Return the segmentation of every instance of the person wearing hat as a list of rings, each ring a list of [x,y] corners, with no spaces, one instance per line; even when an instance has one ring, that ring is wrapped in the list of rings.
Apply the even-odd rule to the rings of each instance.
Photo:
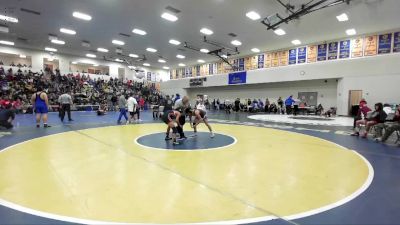
[[[367,106],[367,102],[364,98],[362,99],[361,99],[359,103],[359,108],[356,117],[354,118],[353,129],[353,131],[356,127],[356,122],[359,120],[365,119],[367,115],[368,112],[372,110]]]

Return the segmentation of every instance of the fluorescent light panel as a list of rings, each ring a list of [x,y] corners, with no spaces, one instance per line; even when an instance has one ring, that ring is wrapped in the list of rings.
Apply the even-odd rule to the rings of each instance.
[[[52,39],[51,42],[55,44],[62,45],[66,44],[65,43],[65,41],[60,40],[56,39]]]
[[[295,45],[300,45],[301,43],[301,41],[297,39],[296,40],[292,40],[292,42],[291,43]]]
[[[168,41],[170,42],[168,43],[175,45],[180,45],[181,43],[182,42],[172,39]]]
[[[136,58],[140,57],[139,56],[135,54],[129,54],[129,57]]]
[[[112,43],[116,45],[121,45],[121,46],[126,44],[122,41],[118,40],[112,40]]]
[[[251,51],[257,53],[261,52],[260,51],[260,49],[256,48],[252,48]]]
[[[353,35],[355,35],[356,34],[356,30],[354,28],[346,30],[346,34],[350,36]]]
[[[339,22],[341,22],[348,21],[348,17],[346,13],[343,13],[337,16],[336,17]]]
[[[178,54],[178,55],[175,56],[180,59],[184,59],[186,57],[183,55]]]
[[[261,18],[259,14],[258,13],[254,11],[251,11],[247,13],[246,12],[246,16],[252,20],[257,20]]]
[[[185,64],[181,63],[177,64],[181,67],[187,66]]]
[[[139,29],[136,28],[132,30],[133,33],[141,35],[145,35],[148,33],[146,31]]]
[[[45,50],[48,51],[53,52],[57,52],[57,49],[49,47],[45,47]]]
[[[207,49],[200,49],[200,52],[205,53],[209,53],[209,50]]]
[[[243,44],[241,42],[237,40],[233,40],[232,42],[231,40],[231,44],[237,46],[239,46]]]
[[[228,58],[228,56],[224,54],[225,55],[221,55],[222,58]]]
[[[213,33],[213,31],[207,28],[203,28],[199,31],[202,33],[206,35],[212,35]]]
[[[0,14],[0,20],[6,21],[7,22],[18,23],[18,19],[13,17],[11,17]]]
[[[92,54],[86,54],[86,57],[92,58],[96,58],[96,55]]]
[[[143,63],[143,66],[147,66],[147,67],[151,65],[148,63]]]
[[[162,59],[159,59],[158,62],[162,63],[166,63],[166,60]]]
[[[73,16],[76,18],[88,21],[89,21],[93,18],[89,15],[84,13],[78,12],[73,12]]]
[[[174,15],[169,13],[163,13],[161,16],[162,18],[169,21],[174,22],[178,20],[178,19],[179,18]]]
[[[166,66],[164,66],[163,69],[169,70],[170,68]]]
[[[102,48],[101,47],[96,49],[98,50],[96,51],[101,52],[105,52],[105,53],[110,51],[108,49]]]
[[[201,59],[197,60],[198,63],[205,63],[205,61]]]
[[[118,58],[114,60],[117,62],[122,62],[124,61]]]
[[[286,33],[284,30],[279,28],[280,29],[277,29],[273,32],[276,34],[280,36],[287,34]]]
[[[0,40],[0,44],[13,46],[14,44],[14,42],[2,40]]]
[[[76,34],[76,31],[70,29],[64,28],[60,28],[60,32],[67,34],[74,35]]]
[[[157,50],[153,48],[149,47],[150,48],[146,48],[146,51],[152,52],[154,52],[152,53],[157,52]]]

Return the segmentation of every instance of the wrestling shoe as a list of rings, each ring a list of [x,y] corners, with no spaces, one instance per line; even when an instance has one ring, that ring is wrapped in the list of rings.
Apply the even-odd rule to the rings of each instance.
[[[215,136],[215,135],[212,131],[210,134],[211,139],[212,138],[216,137]]]
[[[171,137],[167,136],[165,138],[166,141],[173,139]]]

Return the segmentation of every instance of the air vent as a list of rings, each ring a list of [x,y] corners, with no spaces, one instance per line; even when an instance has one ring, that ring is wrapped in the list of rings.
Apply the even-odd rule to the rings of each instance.
[[[119,33],[119,35],[126,37],[131,37],[131,35],[123,33]]]
[[[237,35],[233,33],[229,33],[228,35],[232,37],[237,37]]]
[[[19,9],[23,12],[34,14],[37,15],[41,15],[41,13],[37,11],[32,10],[23,8],[21,8]]]
[[[181,12],[181,11],[171,6],[168,6],[164,9],[168,9],[167,10],[176,14]]]

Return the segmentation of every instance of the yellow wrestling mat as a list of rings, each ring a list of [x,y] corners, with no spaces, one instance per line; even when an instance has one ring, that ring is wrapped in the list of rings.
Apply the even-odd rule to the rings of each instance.
[[[140,124],[142,125],[115,126],[67,132],[35,139],[12,146],[0,152],[0,203],[12,208],[40,216],[74,222],[99,224],[103,222],[124,223],[206,223],[214,222],[243,223],[267,220],[282,217],[286,219],[294,219],[318,213],[343,204],[358,196],[369,186],[373,176],[373,170],[369,163],[360,155],[328,141],[314,137],[296,133],[266,128],[236,125],[212,124],[214,131],[235,137],[238,141],[232,145],[212,150],[178,151],[168,150],[162,151],[138,145],[135,141],[137,137],[152,133],[165,132],[166,126],[161,124]],[[166,142],[162,139],[153,142]],[[203,132],[206,126],[201,125]]]

